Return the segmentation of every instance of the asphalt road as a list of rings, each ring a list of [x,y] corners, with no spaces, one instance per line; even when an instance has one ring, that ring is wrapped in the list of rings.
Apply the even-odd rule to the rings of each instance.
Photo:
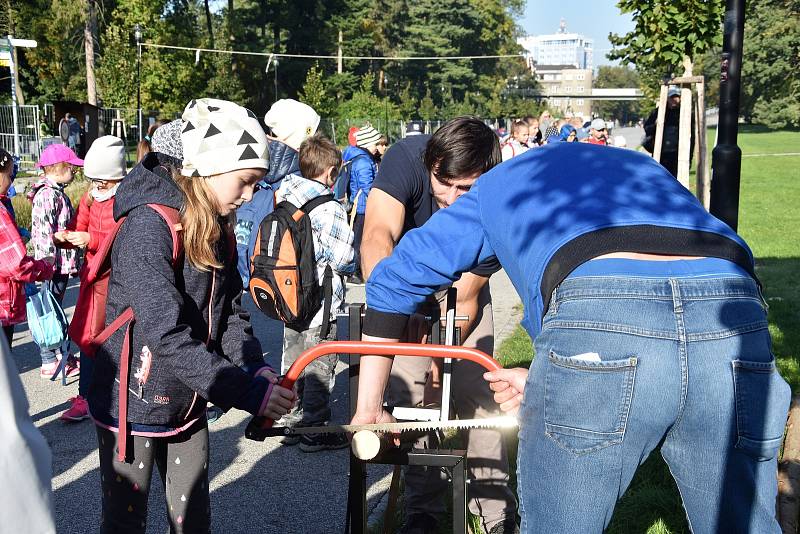
[[[288,533],[337,533],[343,530],[346,506],[348,450],[303,453],[296,447],[281,446],[277,438],[269,438],[264,442],[254,442],[243,438],[249,415],[233,410],[210,426],[210,481],[213,532],[248,533],[265,531]],[[18,325],[14,338],[13,353],[30,402],[31,417],[51,446],[53,454],[53,486],[57,529],[59,533],[97,533],[100,517],[100,480],[94,427],[89,420],[68,425],[57,418],[69,406],[69,398],[77,394],[77,377],[65,386],[39,378],[40,360],[38,350],[23,325]],[[503,271],[492,277],[496,336],[503,338],[513,330],[520,318],[519,300]],[[268,363],[279,369],[282,325],[257,312],[253,314],[254,330],[262,343]],[[389,483],[389,467],[370,465],[368,483],[368,505],[371,510],[379,508]],[[168,532],[161,483],[156,481],[152,485],[147,533]],[[332,400],[334,421],[345,422],[348,411],[345,375],[338,374]],[[72,279],[65,303],[67,311],[71,315],[77,294],[77,281]],[[364,302],[363,286],[349,289],[348,301]],[[347,368],[340,362],[337,374]]]

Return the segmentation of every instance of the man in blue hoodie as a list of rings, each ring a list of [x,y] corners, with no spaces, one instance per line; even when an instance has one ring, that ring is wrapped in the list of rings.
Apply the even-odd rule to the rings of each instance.
[[[409,232],[389,257],[377,265],[367,284],[367,313],[364,324],[365,341],[398,340],[411,313],[430,294],[487,259],[497,257],[525,303],[523,325],[533,339],[536,356],[530,369],[508,369],[486,374],[501,408],[519,414],[518,488],[523,532],[602,532],[609,523],[618,498],[625,492],[638,466],[659,446],[679,489],[694,532],[782,532],[775,518],[776,466],[790,400],[790,388],[777,372],[771,351],[765,305],[755,274],[752,254],[746,243],[730,228],[706,212],[696,199],[656,162],[644,154],[578,143],[558,143],[513,159],[484,174],[470,190],[445,210],[439,210],[423,227]],[[361,359],[358,405],[353,424],[391,421],[381,404],[392,360],[371,355]]]

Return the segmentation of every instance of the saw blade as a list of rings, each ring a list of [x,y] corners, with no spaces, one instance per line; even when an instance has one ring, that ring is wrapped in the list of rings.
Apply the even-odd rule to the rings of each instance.
[[[412,431],[426,431],[456,429],[487,428],[513,428],[518,426],[517,418],[510,416],[498,416],[500,417],[455,420],[451,420],[438,422],[434,421],[420,421],[385,423],[354,425],[349,424],[341,425],[332,425],[305,427],[276,427],[260,430],[268,436],[276,436],[310,434],[353,433],[366,430],[378,433],[400,433]]]

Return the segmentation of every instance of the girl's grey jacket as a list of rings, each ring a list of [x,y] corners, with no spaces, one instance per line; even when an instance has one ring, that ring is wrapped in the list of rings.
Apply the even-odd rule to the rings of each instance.
[[[204,414],[207,400],[226,410],[235,407],[256,415],[271,389],[267,379],[253,375],[265,365],[261,345],[253,335],[248,315],[241,307],[242,282],[237,272],[236,248],[231,236],[222,231],[222,237],[215,245],[217,257],[224,267],[201,272],[182,257],[173,269],[172,234],[165,220],[146,204],[157,203],[180,210],[185,201],[182,193],[170,176],[171,168],[180,163],[160,153],[151,153],[127,175],[119,187],[114,206],[115,221],[127,216],[118,233],[111,252],[112,266],[107,301],[107,325],[131,306],[136,317],[131,330],[131,344],[128,415],[132,432],[176,432]],[[88,397],[91,414],[99,424],[118,427],[118,384],[120,357],[125,329],[121,328],[97,350],[93,378]]]

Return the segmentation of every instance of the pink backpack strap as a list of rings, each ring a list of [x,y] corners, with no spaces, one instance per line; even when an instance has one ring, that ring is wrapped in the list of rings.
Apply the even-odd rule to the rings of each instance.
[[[128,390],[127,385],[129,381],[132,346],[131,327],[135,321],[135,315],[132,308],[128,307],[92,341],[95,346],[101,345],[118,330],[125,327],[125,333],[120,355],[119,376],[118,422],[119,430],[117,459],[121,462],[125,461],[127,453],[127,444],[129,437],[129,424],[127,420],[128,402]],[[179,210],[159,204],[148,204],[148,206],[161,216],[169,227],[172,239],[172,263],[173,269],[177,269],[180,258],[183,253],[182,228]],[[114,240],[126,217],[122,217],[115,225],[102,244],[95,257],[96,262],[90,267],[89,274],[90,282],[110,268],[110,254]]]
[[[183,252],[182,230],[183,231],[180,217],[180,213],[177,209],[160,204],[153,203],[146,205],[158,213],[165,221],[170,229],[173,246],[172,248],[173,252],[172,260],[173,268],[177,268],[179,260]]]

